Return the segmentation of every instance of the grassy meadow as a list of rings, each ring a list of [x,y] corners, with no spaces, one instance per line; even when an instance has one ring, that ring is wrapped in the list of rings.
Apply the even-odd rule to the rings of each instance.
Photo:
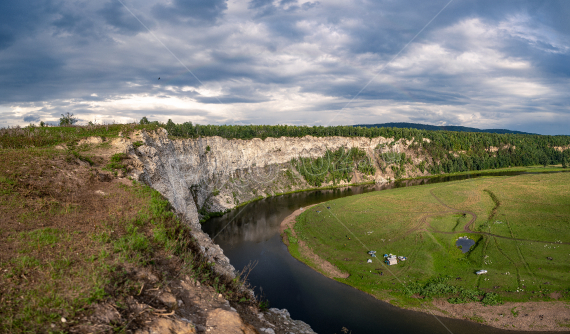
[[[298,216],[295,228],[298,238],[304,240],[314,252],[340,269],[351,274],[347,279],[336,279],[382,299],[401,305],[417,306],[424,297],[445,297],[456,303],[481,300],[491,305],[501,301],[516,301],[570,299],[570,173],[532,174],[503,177],[484,177],[440,184],[434,184],[376,192],[338,199],[315,206]],[[466,254],[454,244],[459,236],[467,236],[476,242]],[[407,260],[392,266],[385,266],[382,255],[386,253],[406,256]],[[372,258],[366,253],[370,250],[377,251],[378,258]],[[489,270],[487,275],[475,275],[479,269]],[[467,224],[472,233],[465,231]]]

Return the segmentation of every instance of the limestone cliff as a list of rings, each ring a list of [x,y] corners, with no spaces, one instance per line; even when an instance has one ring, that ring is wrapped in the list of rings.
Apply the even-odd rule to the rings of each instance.
[[[130,174],[160,192],[192,228],[192,233],[203,255],[213,264],[216,273],[234,278],[236,273],[222,249],[201,230],[200,220],[212,212],[224,212],[248,201],[277,194],[314,188],[298,172],[291,163],[291,159],[306,158],[316,158],[324,156],[327,150],[336,150],[342,147],[348,149],[355,147],[363,151],[376,168],[374,176],[366,176],[355,170],[350,183],[377,182],[382,183],[395,178],[395,173],[387,166],[408,164],[407,171],[400,177],[411,177],[428,174],[420,171],[414,166],[427,158],[411,148],[405,140],[395,141],[391,138],[331,137],[317,138],[309,136],[301,138],[275,138],[244,140],[229,140],[218,137],[209,137],[194,139],[170,139],[165,129],[150,133],[142,132],[134,134],[134,138],[129,140],[120,139],[116,142],[129,157],[134,168]],[[293,321],[287,314],[274,321],[274,327],[284,325],[288,332],[313,333],[309,326],[300,321]],[[401,153],[406,153],[407,162],[398,161]],[[286,310],[272,309],[274,314],[286,314]],[[349,184],[343,181],[338,185]],[[331,186],[331,182],[322,186]]]
[[[197,228],[202,216],[210,212],[226,211],[248,201],[281,193],[314,188],[305,181],[291,165],[290,160],[301,157],[315,158],[324,156],[327,149],[335,150],[341,147],[348,148],[356,147],[364,151],[376,167],[376,174],[369,177],[355,171],[351,183],[372,182],[385,182],[389,178],[394,179],[394,173],[388,169],[381,170],[377,147],[390,145],[388,152],[407,152],[412,162],[412,167],[402,176],[410,177],[428,174],[418,170],[413,166],[424,158],[408,150],[409,144],[404,139],[394,143],[393,139],[380,137],[371,139],[359,137],[312,137],[292,138],[288,137],[245,140],[229,140],[218,137],[207,137],[195,139],[169,139],[166,130],[160,128],[157,132],[141,134],[144,144],[137,148],[131,148],[130,154],[141,168],[137,176],[139,180],[151,186],[165,196],[179,213],[180,213]]]

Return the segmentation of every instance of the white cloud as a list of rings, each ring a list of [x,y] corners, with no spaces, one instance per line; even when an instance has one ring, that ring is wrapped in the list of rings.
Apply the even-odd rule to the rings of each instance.
[[[509,16],[506,20],[500,23],[498,27],[503,32],[511,36],[524,40],[534,47],[544,52],[566,54],[570,48],[570,39],[568,35],[563,35],[552,28],[538,22],[527,15],[518,14]]]
[[[39,29],[3,52],[1,84],[9,89],[0,91],[0,116],[13,124],[37,114],[48,120],[56,120],[59,113],[75,112],[86,120],[96,119],[108,121],[153,115],[158,120],[192,121],[201,123],[330,124],[378,123],[384,121],[417,121],[487,127],[512,121],[514,112],[518,114],[517,121],[533,120],[545,110],[560,116],[568,113],[563,106],[568,105],[567,87],[570,73],[561,65],[544,68],[542,55],[568,56],[569,33],[552,28],[515,7],[490,17],[467,9],[468,14],[461,14],[462,3],[454,4],[456,11],[445,11],[393,62],[380,73],[387,61],[392,58],[427,21],[426,13],[436,13],[440,8],[428,2],[401,4],[391,1],[323,1],[308,10],[295,8],[303,2],[289,2],[285,9],[278,0],[273,2],[273,10],[265,13],[250,8],[248,0],[229,0],[227,9],[217,22],[198,26],[172,22],[153,17],[150,10],[154,2],[139,0],[130,5],[134,13],[140,14],[156,36],[182,61],[184,67],[154,37],[143,29],[136,34],[109,29],[97,15],[88,16],[94,25],[89,38],[70,28],[54,36],[54,29]],[[87,8],[78,8],[73,1],[63,0],[67,8],[83,15],[95,12],[102,4],[90,3]],[[339,111],[376,74],[375,80],[343,110]],[[184,66],[188,67],[203,83],[197,81]]]

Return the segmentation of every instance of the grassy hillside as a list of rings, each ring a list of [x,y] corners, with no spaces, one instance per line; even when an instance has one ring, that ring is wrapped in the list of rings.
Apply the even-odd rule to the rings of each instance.
[[[230,301],[238,302],[242,297],[239,280],[227,281],[213,274],[210,264],[200,254],[187,226],[181,223],[173,213],[169,204],[159,193],[146,186],[124,178],[120,179],[103,170],[126,169],[127,162],[108,141],[95,145],[72,145],[76,141],[70,140],[67,149],[33,148],[0,149],[0,265],[0,333],[124,332],[133,331],[170,312],[174,306],[162,301],[156,295],[168,292],[172,283],[188,277],[187,282],[198,281],[211,287]],[[53,135],[61,131],[65,138],[75,138],[86,131],[73,128],[49,128],[47,132]],[[109,127],[117,136],[121,127]],[[31,141],[37,145],[39,136]]]
[[[570,299],[570,218],[570,173],[523,175],[511,177],[486,177],[442,184],[436,184],[369,193],[327,202],[308,210],[299,216],[295,228],[298,237],[306,242],[314,252],[343,271],[349,273],[350,277],[338,280],[383,299],[394,299],[396,303],[418,304],[418,297],[446,297],[453,303],[480,300],[493,304],[500,300],[511,301],[550,300],[554,298]],[[389,267],[383,264],[381,256],[386,253],[406,256],[408,260]],[[454,245],[459,236],[467,236],[476,242],[466,254]],[[379,257],[373,258],[366,253],[370,250],[376,250]],[[478,276],[474,271],[487,269],[489,274]]]

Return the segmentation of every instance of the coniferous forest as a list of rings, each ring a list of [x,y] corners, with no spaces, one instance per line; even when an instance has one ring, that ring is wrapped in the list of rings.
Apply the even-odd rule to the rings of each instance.
[[[332,136],[373,138],[378,137],[412,140],[411,148],[417,149],[422,148],[433,158],[434,163],[426,167],[431,174],[447,173],[521,166],[560,164],[566,166],[570,160],[570,136],[529,135],[525,134],[506,134],[474,132],[437,131],[403,128],[383,128],[340,126],[311,126],[269,125],[194,125],[190,122],[176,124],[169,120],[164,126],[170,135],[178,137],[193,138],[209,136],[218,136],[228,139],[244,139],[277,137],[301,137],[306,136],[323,137]],[[149,123],[144,117],[140,122],[144,124]]]

